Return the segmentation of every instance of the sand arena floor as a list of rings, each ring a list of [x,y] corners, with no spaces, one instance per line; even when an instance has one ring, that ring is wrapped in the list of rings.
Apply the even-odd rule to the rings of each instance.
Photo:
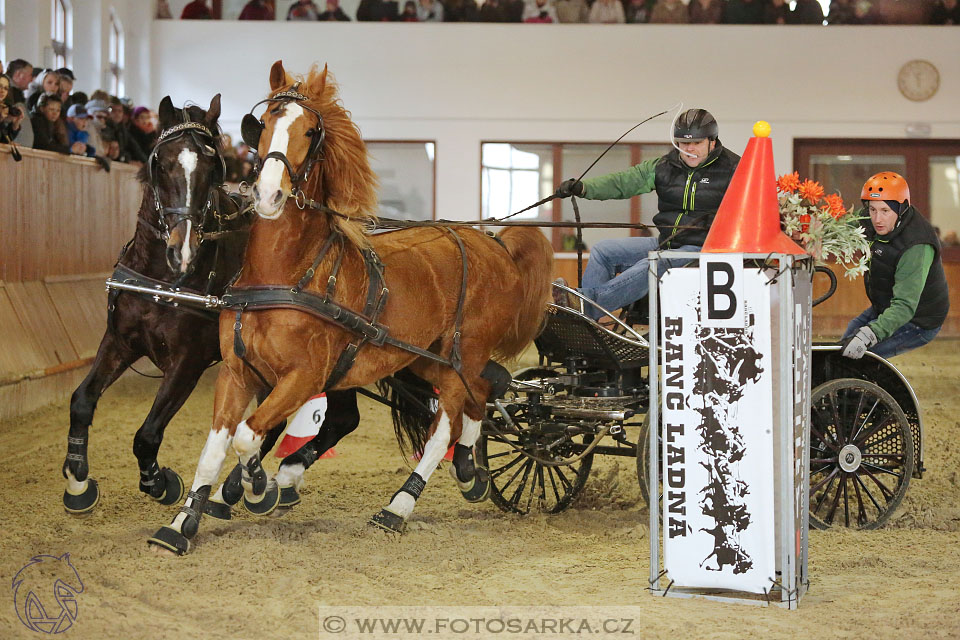
[[[938,341],[931,346],[895,360],[916,389],[926,415],[926,476],[912,482],[901,507],[883,531],[811,531],[810,568],[812,584],[798,611],[653,597],[647,592],[648,560],[647,518],[630,458],[598,459],[582,499],[562,514],[518,517],[500,512],[492,503],[466,504],[445,471],[435,473],[401,539],[364,526],[407,477],[409,461],[399,455],[385,409],[363,398],[361,429],[337,447],[338,457],[320,461],[307,473],[302,505],[280,518],[257,519],[242,512],[229,523],[204,518],[193,553],[181,558],[159,557],[147,550],[146,539],[177,510],[154,503],[137,492],[137,464],[131,452],[132,437],[151,404],[157,382],[128,375],[107,392],[98,409],[90,445],[91,475],[99,480],[103,500],[94,514],[80,519],[66,515],[60,502],[68,409],[65,403],[1,425],[0,503],[4,520],[0,573],[8,586],[0,591],[0,638],[40,638],[17,620],[10,580],[33,555],[69,553],[86,589],[78,598],[78,618],[62,637],[107,639],[216,638],[335,638],[321,632],[317,606],[378,605],[538,605],[616,607],[617,616],[634,620],[624,637],[655,638],[957,638],[960,631],[960,342]],[[168,429],[159,462],[180,472],[188,486],[209,426],[214,371],[210,372]],[[532,637],[502,632],[498,637]]]

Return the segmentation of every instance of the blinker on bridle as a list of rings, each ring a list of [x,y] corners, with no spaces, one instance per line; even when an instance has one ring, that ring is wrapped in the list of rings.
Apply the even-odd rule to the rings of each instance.
[[[256,152],[264,127],[262,119],[256,117],[252,111],[262,104],[278,102],[282,104],[293,102],[297,102],[301,108],[311,113],[317,117],[317,124],[308,134],[312,137],[306,158],[299,172],[295,172],[292,165],[286,155],[280,151],[272,151],[258,161],[256,167],[257,175],[267,160],[272,158],[281,162],[285,167],[291,179],[291,188],[295,193],[300,185],[308,178],[316,162],[322,159],[322,153],[325,134],[322,115],[316,110],[303,103],[309,99],[298,91],[300,83],[295,83],[292,89],[280,92],[255,104],[243,118],[241,122],[241,137],[248,146]]]
[[[150,185],[154,195],[154,202],[157,210],[160,232],[163,240],[168,242],[172,228],[167,222],[167,216],[175,216],[172,227],[174,228],[190,217],[187,207],[162,207],[155,172],[155,165],[157,152],[163,144],[188,135],[204,155],[214,155],[219,161],[219,173],[211,183],[198,225],[195,230],[200,245],[204,239],[204,228],[213,200],[213,191],[223,182],[225,175],[225,162],[219,151],[215,135],[210,129],[201,123],[189,121],[185,108],[181,110],[185,121],[163,130],[158,137],[157,142],[148,159],[148,168],[150,179]],[[210,144],[206,145],[198,138],[201,136],[208,139]],[[212,154],[206,150],[208,146],[213,149]]]

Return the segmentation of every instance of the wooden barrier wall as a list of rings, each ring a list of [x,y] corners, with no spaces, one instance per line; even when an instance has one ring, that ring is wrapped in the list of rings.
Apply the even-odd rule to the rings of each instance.
[[[14,163],[7,145],[0,146],[0,328],[0,418],[16,416],[54,402],[64,400],[86,374],[103,333],[106,320],[106,296],[104,285],[120,248],[133,234],[141,193],[134,166],[114,164],[108,174],[89,159],[21,148],[22,162]]]
[[[813,331],[815,338],[827,340],[839,338],[849,322],[869,306],[869,301],[865,295],[862,277],[852,281],[842,276],[842,268],[831,264],[831,268],[838,276],[838,289],[831,298],[814,308],[813,319]],[[944,266],[950,290],[951,308],[947,319],[938,337],[960,337],[960,263],[948,262]],[[575,255],[567,254],[557,254],[555,264],[555,277],[563,276],[572,287],[577,281],[577,261]],[[828,278],[819,274],[814,281],[814,298],[828,291]],[[584,265],[589,256],[585,254]]]

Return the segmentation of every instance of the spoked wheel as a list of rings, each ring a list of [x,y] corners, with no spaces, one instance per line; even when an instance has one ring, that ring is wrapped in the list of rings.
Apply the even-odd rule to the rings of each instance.
[[[565,436],[528,411],[528,405],[517,404],[518,409],[511,416],[519,432],[510,432],[498,411],[493,411],[489,417],[495,421],[501,434],[485,426],[477,448],[479,463],[489,470],[491,481],[490,499],[503,511],[525,514],[535,511],[558,513],[567,508],[582,491],[592,466],[593,454],[589,454],[569,466],[550,466],[533,459],[528,454],[544,460],[560,462],[576,458],[592,440],[592,435]],[[530,381],[545,377],[555,377],[557,372],[547,369],[532,369],[522,373],[515,379]],[[504,399],[505,406],[518,399],[511,391]]]
[[[648,480],[649,456],[649,441],[650,415],[648,411],[640,428],[639,438],[637,444],[637,473],[639,485],[644,502],[649,506],[650,502]],[[659,450],[662,450],[662,436],[658,433],[657,441]],[[662,479],[663,470],[661,457],[661,463],[659,466],[659,477]],[[662,501],[662,492],[660,493],[658,503]],[[662,483],[658,483],[662,488]]]
[[[827,529],[835,524],[860,529],[875,529],[886,523],[904,498],[914,467],[914,447],[909,423],[902,409],[892,396],[874,383],[858,379],[845,378],[829,381],[814,389],[812,397],[810,460],[810,524],[819,529]]]

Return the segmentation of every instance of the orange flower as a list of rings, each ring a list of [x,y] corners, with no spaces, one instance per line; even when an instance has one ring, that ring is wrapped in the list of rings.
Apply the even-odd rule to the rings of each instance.
[[[832,194],[824,196],[824,199],[826,203],[820,210],[827,211],[834,219],[838,219],[846,214],[846,210],[842,198],[839,194]]]
[[[797,191],[800,183],[798,172],[796,171],[791,174],[786,174],[777,178],[777,187],[778,191],[788,193],[793,193]]]
[[[814,204],[818,202],[824,195],[824,189],[818,182],[806,179],[798,186],[798,191],[802,199],[807,200],[809,203]]]
[[[798,219],[801,223],[800,228],[801,233],[807,233],[809,227],[810,219],[811,221],[811,216],[807,214],[803,214],[798,217]]]

